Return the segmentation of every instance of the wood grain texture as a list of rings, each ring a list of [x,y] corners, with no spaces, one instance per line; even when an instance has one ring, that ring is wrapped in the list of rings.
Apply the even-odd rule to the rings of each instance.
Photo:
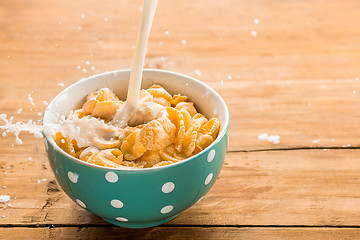
[[[167,239],[171,240],[176,239],[222,240],[231,239],[262,240],[268,239],[277,240],[283,239],[294,240],[301,240],[306,239],[311,240],[326,239],[330,240],[347,239],[357,239],[360,233],[360,229],[302,228],[277,228],[273,229],[265,228],[237,228],[227,227],[223,228],[199,227],[159,227],[144,229],[128,229],[112,227],[97,227],[93,228],[83,227],[62,227],[58,228],[0,228],[0,238],[11,240],[23,239],[25,235],[27,239],[37,239],[39,240],[52,239],[117,239],[121,238],[128,239]]]
[[[288,1],[272,0],[243,1],[231,0],[213,0],[168,0],[159,2],[149,41],[146,67],[169,70],[186,74],[197,78],[213,87],[227,102],[231,116],[229,152],[220,176],[213,188],[203,200],[162,227],[140,230],[131,230],[110,227],[106,222],[77,206],[58,188],[48,164],[42,141],[23,135],[23,146],[14,146],[14,137],[0,138],[0,195],[11,195],[11,201],[0,205],[0,234],[0,239],[18,239],[26,236],[30,239],[47,238],[69,239],[106,237],[110,239],[121,236],[147,239],[163,237],[178,239],[190,237],[205,239],[354,239],[359,236],[360,217],[359,165],[360,137],[359,121],[360,89],[359,73],[360,51],[360,2],[356,0],[343,1],[337,0]],[[142,0],[73,1],[47,0],[1,0],[0,5],[0,112],[15,116],[15,120],[39,120],[45,108],[41,101],[50,102],[62,89],[60,82],[67,87],[82,78],[103,72],[130,67],[140,18]],[[262,132],[281,136],[279,145],[257,139]],[[27,100],[28,94],[32,96],[36,105],[32,106]],[[52,224],[56,225],[54,229],[42,228]],[[250,34],[253,30],[257,32],[256,38]],[[23,109],[20,115],[16,113],[19,108]],[[255,18],[259,18],[259,24],[254,23]]]
[[[231,113],[230,150],[319,146],[341,146],[346,145],[359,146],[359,131],[357,127],[360,83],[354,79],[360,76],[357,63],[360,59],[360,31],[357,27],[359,3],[355,1],[325,1],[321,0],[289,2],[277,1],[253,1],[247,4],[237,1],[168,1],[160,1],[150,38],[146,67],[171,70],[197,77],[217,90],[228,104]],[[65,4],[60,1],[35,0],[30,4],[25,1],[4,0],[0,5],[1,30],[0,37],[0,80],[3,84],[0,90],[0,108],[2,112],[16,115],[19,119],[39,118],[28,110],[43,111],[42,100],[50,101],[62,88],[57,83],[64,83],[66,87],[81,78],[105,71],[130,67],[140,15],[141,1],[110,1],[103,3],[91,3],[80,1]],[[257,136],[263,132],[279,135],[281,140],[279,145],[258,141]],[[27,94],[32,94],[37,105],[33,107],[27,101]],[[17,116],[15,111],[20,107],[24,108],[24,113]],[[258,32],[257,38],[250,35],[252,29]],[[260,24],[253,24],[253,18],[259,18]],[[201,77],[194,73],[195,69],[201,70]],[[319,145],[311,143],[320,138]],[[233,76],[230,81],[226,76]]]
[[[327,226],[360,226],[360,193],[358,189],[360,182],[358,175],[360,168],[358,158],[360,149],[339,150],[326,150],[271,151],[227,154],[224,167],[214,186],[203,200],[168,223],[168,225],[242,225]],[[0,213],[6,217],[1,221],[0,225],[13,224],[25,224],[35,226],[39,224],[66,224],[109,225],[100,218],[84,210],[66,196],[59,188],[44,157],[40,158],[34,157],[31,162],[21,161],[14,163],[12,169],[5,169],[11,158],[0,160],[2,168],[1,177],[6,172],[6,178],[2,178],[2,184],[7,185],[6,190],[2,189],[0,193],[9,191],[12,199],[10,207],[5,207]],[[47,179],[42,182],[43,177]]]

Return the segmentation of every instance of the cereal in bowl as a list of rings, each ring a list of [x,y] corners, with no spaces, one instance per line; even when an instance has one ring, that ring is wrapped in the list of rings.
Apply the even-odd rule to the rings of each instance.
[[[198,153],[211,144],[219,134],[220,122],[218,118],[214,117],[209,120],[203,115],[197,111],[193,103],[187,101],[187,97],[182,95],[172,95],[159,85],[154,85],[149,88],[141,90],[139,102],[136,110],[126,115],[126,119],[118,117],[127,102],[121,101],[108,87],[89,94],[81,109],[77,109],[59,122],[59,130],[54,135],[55,141],[60,148],[72,156],[89,163],[112,168],[149,168],[163,166],[181,161]]]

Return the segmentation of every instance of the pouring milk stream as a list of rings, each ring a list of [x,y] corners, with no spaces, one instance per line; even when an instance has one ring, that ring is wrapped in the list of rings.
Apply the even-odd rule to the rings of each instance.
[[[144,0],[143,10],[142,14],[142,18],[136,44],[130,78],[127,97],[126,102],[118,110],[115,116],[111,122],[113,124],[124,128],[131,118],[137,116],[132,116],[135,114],[139,114],[140,111],[136,111],[139,106],[138,102],[141,83],[143,71],[143,67],[146,53],[147,49],[147,44],[151,27],[153,20],[158,0]]]

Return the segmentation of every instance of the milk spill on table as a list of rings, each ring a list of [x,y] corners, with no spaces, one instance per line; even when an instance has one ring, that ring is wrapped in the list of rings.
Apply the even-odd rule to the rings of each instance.
[[[146,96],[139,101],[139,97],[143,68],[148,39],[158,0],[144,0],[143,12],[135,50],[133,62],[129,84],[127,100],[118,110],[110,124],[106,124],[103,120],[88,117],[80,119],[75,115],[67,119],[63,115],[59,120],[59,116],[52,116],[58,119],[55,124],[43,126],[37,125],[31,119],[27,123],[21,122],[13,123],[13,116],[7,120],[7,114],[1,114],[0,118],[4,123],[0,128],[6,131],[1,136],[6,137],[8,133],[12,133],[16,136],[16,144],[21,145],[22,141],[19,137],[20,132],[24,131],[34,135],[37,139],[42,137],[42,131],[49,130],[54,132],[59,131],[65,136],[67,135],[72,139],[76,140],[79,147],[86,146],[93,146],[91,139],[95,136],[105,139],[111,139],[116,136],[121,137],[120,129],[125,127],[129,124],[133,126],[139,124],[145,123],[161,116],[164,108],[159,104],[152,102],[152,98]],[[33,105],[35,105],[30,95],[28,95],[28,101]]]

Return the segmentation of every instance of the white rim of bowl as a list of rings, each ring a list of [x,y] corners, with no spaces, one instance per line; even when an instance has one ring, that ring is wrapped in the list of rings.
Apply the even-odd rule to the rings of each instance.
[[[174,167],[178,165],[183,164],[203,154],[219,142],[225,135],[229,127],[229,111],[227,106],[225,102],[219,94],[212,88],[199,80],[189,76],[182,74],[166,70],[152,69],[144,69],[143,72],[159,72],[168,74],[172,75],[176,75],[181,77],[186,78],[199,84],[205,87],[220,100],[220,101],[225,113],[225,119],[224,126],[220,130],[219,134],[213,143],[200,152],[190,157],[175,163],[170,164],[154,168],[114,168],[102,166],[94,164],[88,163],[72,156],[60,148],[56,143],[53,137],[48,135],[48,132],[44,132],[45,139],[52,145],[54,149],[66,157],[80,164],[91,167],[98,168],[106,170],[119,171],[155,171],[161,169],[167,168]],[[44,119],[47,119],[48,111],[52,104],[65,93],[68,89],[89,79],[95,78],[99,76],[109,74],[123,72],[128,72],[132,69],[122,69],[120,70],[110,71],[91,76],[87,78],[81,80],[71,85],[59,93],[49,104],[44,114],[43,119],[43,126],[44,124]]]

